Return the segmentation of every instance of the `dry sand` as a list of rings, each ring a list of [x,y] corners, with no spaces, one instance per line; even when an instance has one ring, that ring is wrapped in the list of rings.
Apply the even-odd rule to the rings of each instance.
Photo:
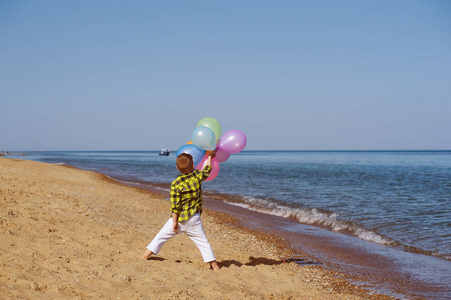
[[[330,272],[319,265],[299,265],[286,259],[292,254],[273,237],[243,228],[229,215],[207,210],[202,215],[205,230],[222,270],[216,272],[209,269],[208,264],[204,264],[199,251],[186,235],[178,235],[166,243],[159,255],[145,262],[138,259],[147,245],[169,217],[170,204],[161,196],[148,191],[122,185],[99,173],[37,162],[0,158],[0,299],[244,299],[390,299],[382,295],[369,295],[363,290],[351,285],[339,274]]]

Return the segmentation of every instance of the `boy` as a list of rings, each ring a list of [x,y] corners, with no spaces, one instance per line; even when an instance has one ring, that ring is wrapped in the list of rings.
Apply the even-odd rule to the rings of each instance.
[[[163,227],[148,246],[141,259],[148,260],[152,254],[158,254],[164,243],[176,234],[183,232],[187,234],[194,242],[202,254],[204,262],[208,262],[213,270],[220,270],[217,262],[207,238],[204,232],[200,216],[202,209],[202,195],[201,182],[208,178],[211,171],[211,159],[216,156],[216,152],[212,151],[208,157],[206,167],[202,170],[195,170],[192,155],[185,153],[180,154],[176,159],[177,169],[182,173],[171,183],[170,198],[172,216]]]

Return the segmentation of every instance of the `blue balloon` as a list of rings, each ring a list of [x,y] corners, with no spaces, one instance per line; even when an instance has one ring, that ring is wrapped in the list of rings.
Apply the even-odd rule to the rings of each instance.
[[[192,141],[194,145],[198,148],[202,150],[209,150],[211,151],[216,149],[216,139],[214,133],[209,127],[203,126],[198,126],[200,127],[196,127],[192,134]]]
[[[190,144],[180,147],[179,150],[177,152],[177,156],[178,156],[182,153],[186,153],[191,155],[193,158],[194,167],[195,166],[197,166],[201,161],[205,154],[205,151],[199,149],[195,146]]]

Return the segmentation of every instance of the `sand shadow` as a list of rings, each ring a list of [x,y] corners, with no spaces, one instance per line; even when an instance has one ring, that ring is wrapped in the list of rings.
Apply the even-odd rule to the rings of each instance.
[[[167,259],[160,257],[156,256],[152,256],[148,258],[147,259],[147,260],[162,261],[168,260]]]
[[[222,268],[223,267],[228,268],[233,265],[240,267],[243,265],[243,264],[235,260],[224,260],[222,261],[218,261],[218,265]]]
[[[182,263],[183,261],[179,259],[180,260],[176,260],[175,263]],[[191,263],[193,263],[190,259],[187,263],[193,264]]]
[[[219,262],[218,262],[221,267],[223,267],[227,268],[233,265],[240,267],[244,265],[247,266],[270,265],[279,265],[293,262],[299,265],[317,265],[322,263],[310,260],[306,260],[301,258],[295,257],[286,258],[286,259],[277,260],[261,257],[251,257],[253,256],[249,257],[249,262],[245,263],[244,264],[238,261],[234,260],[226,260]]]

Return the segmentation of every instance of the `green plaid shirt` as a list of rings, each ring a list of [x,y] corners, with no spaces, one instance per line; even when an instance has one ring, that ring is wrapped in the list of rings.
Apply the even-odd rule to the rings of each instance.
[[[202,195],[201,182],[208,178],[211,171],[211,166],[207,166],[202,170],[195,170],[190,173],[179,174],[177,178],[172,183],[170,192],[171,212],[178,214],[178,222],[186,221],[194,214],[197,212],[202,213]]]

